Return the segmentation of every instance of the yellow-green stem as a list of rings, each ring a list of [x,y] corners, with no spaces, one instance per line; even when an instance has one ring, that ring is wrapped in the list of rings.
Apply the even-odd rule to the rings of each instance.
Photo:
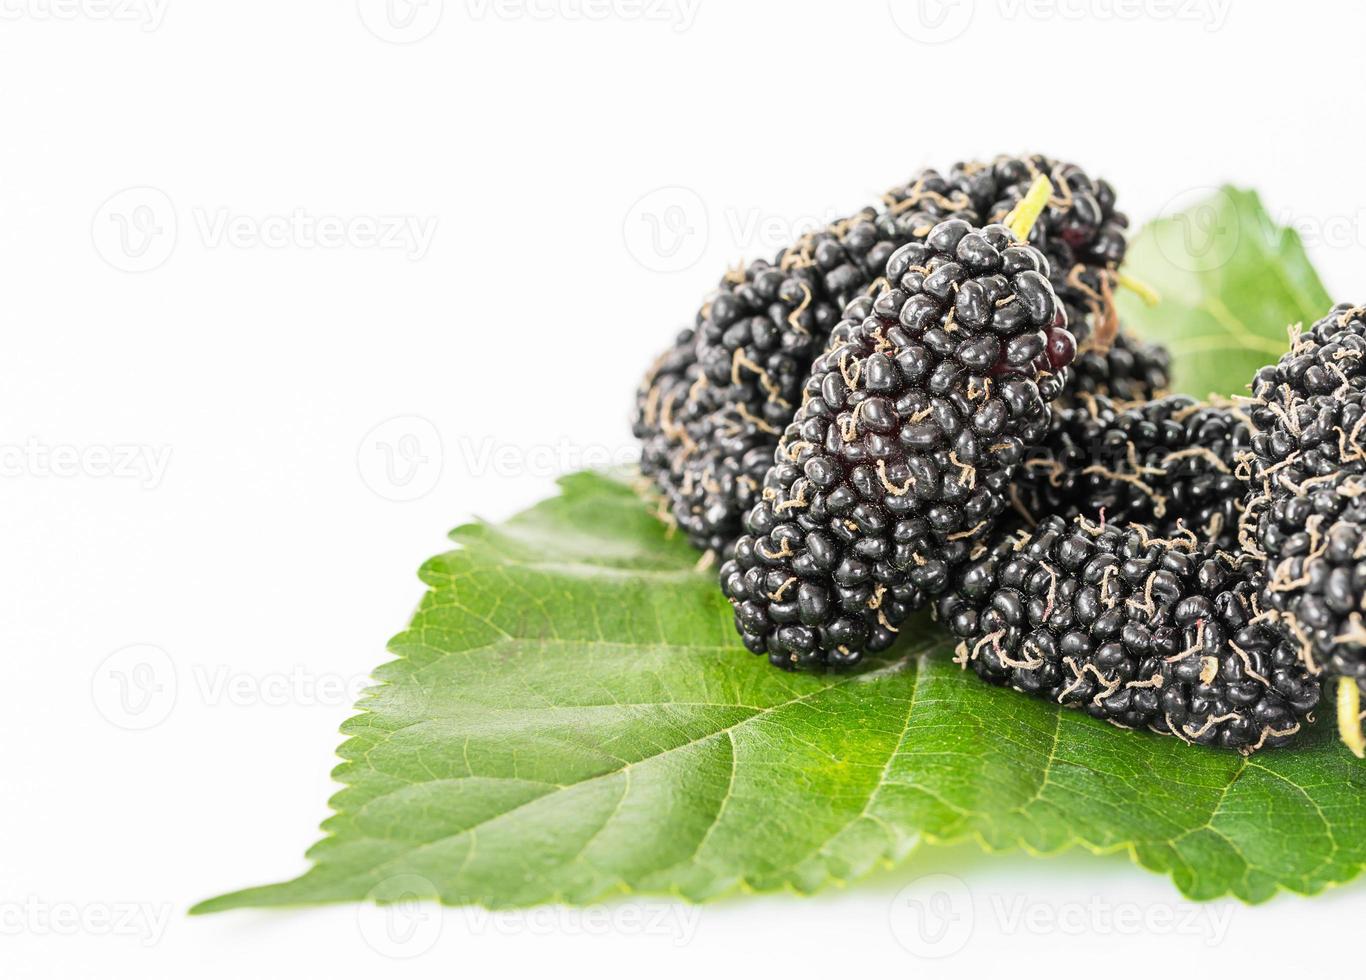
[[[1128,289],[1136,294],[1148,306],[1155,306],[1160,300],[1160,296],[1151,286],[1121,271],[1117,276],[1117,281],[1120,286]]]
[[[1046,175],[1038,175],[1023,198],[1007,215],[1004,223],[1019,241],[1026,241],[1034,225],[1048,203],[1053,193],[1053,185]]]
[[[1337,715],[1339,735],[1342,740],[1358,759],[1366,757],[1366,738],[1362,732],[1359,689],[1356,679],[1351,677],[1340,677],[1338,681],[1337,698]]]

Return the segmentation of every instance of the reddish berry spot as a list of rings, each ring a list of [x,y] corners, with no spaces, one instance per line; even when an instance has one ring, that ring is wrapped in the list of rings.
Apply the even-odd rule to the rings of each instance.
[[[1047,333],[1047,340],[1046,351],[1049,362],[1055,370],[1069,365],[1074,359],[1076,351],[1076,342],[1071,332],[1064,327],[1050,327]]]

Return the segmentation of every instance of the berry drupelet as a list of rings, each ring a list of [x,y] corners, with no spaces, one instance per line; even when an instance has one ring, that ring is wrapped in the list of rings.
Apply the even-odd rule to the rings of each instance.
[[[938,601],[937,614],[961,640],[956,660],[987,680],[1076,708],[1125,728],[1146,728],[1190,742],[1238,749],[1246,753],[1287,742],[1320,699],[1319,685],[1289,644],[1257,620],[1255,562],[1197,544],[1189,537],[1162,539],[1143,525],[1096,524],[1082,518],[1051,516],[1031,532],[1000,543],[961,572],[955,590]]]
[[[984,538],[1007,505],[1009,482],[1028,448],[1043,437],[1049,425],[1048,402],[1057,396],[1075,345],[1047,276],[1047,259],[1001,224],[979,228],[953,218],[934,226],[922,240],[899,248],[886,263],[886,282],[876,296],[852,302],[806,384],[802,405],[783,435],[760,496],[720,572],[722,589],[736,610],[736,625],[748,648],[783,668],[850,664],[891,644],[902,620],[948,586],[954,570]]]
[[[1246,416],[1234,406],[1202,403],[1188,397],[1170,396],[1142,403],[1119,403],[1100,395],[1077,397],[1072,407],[1056,408],[1047,438],[1028,457],[1016,486],[1015,508],[1031,525],[1048,516],[1085,517],[1093,521],[1147,523],[1161,536],[1193,533],[1226,549],[1234,549],[1247,486],[1237,475],[1240,457],[1248,449],[1251,436]]]
[[[929,169],[884,196],[881,204],[805,237],[773,259],[728,274],[698,312],[696,322],[661,356],[639,387],[633,429],[642,444],[642,470],[660,491],[667,514],[698,548],[723,554],[741,530],[742,517],[756,501],[779,438],[796,411],[813,359],[824,350],[845,303],[873,288],[893,250],[919,240],[938,222],[957,217],[976,224],[1005,219],[1040,175],[1049,175],[1055,187],[1029,238],[1047,256],[1054,287],[1067,313],[1070,329],[1093,345],[1113,334],[1112,284],[1124,253],[1125,216],[1115,210],[1113,189],[1074,166],[1035,156],[957,164],[945,175]],[[1122,378],[1131,371],[1121,353],[1112,368],[1104,343],[1092,350],[1084,389],[1104,391],[1108,377]]]

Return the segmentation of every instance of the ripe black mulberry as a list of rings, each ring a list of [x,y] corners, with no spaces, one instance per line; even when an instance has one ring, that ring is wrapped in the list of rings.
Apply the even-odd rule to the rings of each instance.
[[[952,573],[986,537],[1007,503],[1010,480],[1029,447],[1043,438],[1075,344],[1048,279],[1048,259],[998,224],[978,229],[959,218],[936,224],[922,240],[902,247],[887,261],[886,282],[875,298],[854,301],[806,383],[802,406],[784,433],[762,492],[720,573],[723,590],[736,609],[736,625],[748,648],[784,668],[847,664],[890,645],[902,620],[950,585]]]
[[[1200,545],[1188,537],[1162,539],[1139,523],[1121,526],[1052,516],[1032,532],[998,544],[960,574],[956,590],[939,600],[937,614],[961,640],[956,660],[985,679],[1074,708],[1126,728],[1145,728],[1190,742],[1251,751],[1288,742],[1320,699],[1319,685],[1289,644],[1256,619],[1256,562]]]
[[[1146,342],[1121,326],[1109,346],[1105,348],[1086,344],[1081,345],[1071,369],[1072,376],[1063,400],[1064,404],[1071,405],[1082,395],[1102,395],[1121,403],[1139,403],[1153,400],[1166,394],[1171,384],[1170,376],[1171,358],[1166,348],[1157,343]]]
[[[1082,516],[1097,522],[1150,524],[1161,537],[1192,533],[1225,549],[1235,548],[1247,487],[1238,474],[1239,460],[1249,447],[1251,435],[1246,415],[1232,405],[1202,403],[1183,395],[1126,405],[1100,395],[1072,397],[1070,407],[1057,408],[1046,440],[1030,453],[1016,486],[1015,507],[1031,525],[1048,516]]]
[[[1366,309],[1342,304],[1318,321],[1308,333],[1294,338],[1293,349],[1255,376],[1249,414],[1256,430],[1247,464],[1252,493],[1243,530],[1243,546],[1265,560],[1265,606],[1288,638],[1297,645],[1311,670],[1366,681],[1366,478]]]

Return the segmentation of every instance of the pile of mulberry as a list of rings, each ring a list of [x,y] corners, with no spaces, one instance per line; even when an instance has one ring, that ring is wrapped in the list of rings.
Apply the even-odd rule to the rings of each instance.
[[[1113,293],[1122,284],[1150,301],[1155,293],[1121,271],[1128,223],[1110,185],[1067,163],[1025,155],[922,172],[872,206],[726,277],[638,388],[634,430],[643,445],[642,468],[662,497],[664,516],[720,564],[720,584],[746,648],[784,669],[848,667],[891,647],[912,613],[922,609],[959,639],[957,662],[989,681],[1075,708],[1114,724],[1247,753],[1290,742],[1334,682],[1342,739],[1366,757],[1360,700],[1366,689],[1366,307],[1338,306],[1253,379],[1251,398],[1229,402],[1170,395],[1172,356],[1121,326]]]
[[[899,248],[886,263],[886,282],[875,298],[853,302],[806,382],[803,403],[783,435],[761,494],[719,575],[746,646],[780,666],[848,665],[889,646],[905,617],[949,586],[954,571],[985,539],[1008,502],[1009,483],[1025,454],[1049,430],[1049,403],[1059,394],[1076,346],[1049,280],[1045,255],[998,224],[977,229],[964,220],[952,219],[935,225],[922,240]]]
[[[959,217],[975,225],[1004,219],[1040,174],[1050,177],[1055,191],[1028,238],[1048,258],[1051,281],[1076,339],[1088,353],[1077,380],[1081,389],[1130,399],[1165,370],[1160,357],[1118,335],[1111,294],[1117,268],[1124,255],[1127,218],[1115,208],[1114,189],[1073,165],[1030,156],[956,165],[946,176],[929,169],[887,194],[881,203],[804,238],[774,258],[728,274],[698,312],[695,324],[661,355],[638,389],[633,430],[642,445],[642,470],[662,496],[665,512],[697,548],[724,554],[741,531],[742,518],[758,499],[779,438],[795,414],[814,359],[826,348],[844,305],[875,287],[893,250],[919,240],[939,221]]]

